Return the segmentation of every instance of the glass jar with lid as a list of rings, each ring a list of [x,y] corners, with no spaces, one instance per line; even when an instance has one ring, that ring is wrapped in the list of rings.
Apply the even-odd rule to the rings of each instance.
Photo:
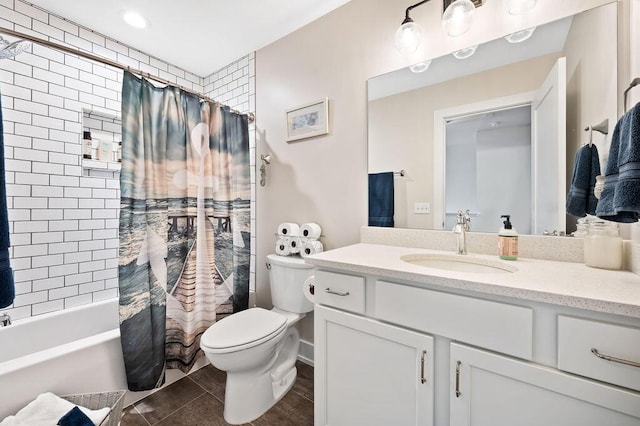
[[[584,261],[587,266],[598,268],[614,270],[618,270],[622,269],[623,263],[623,240],[619,235],[618,224],[611,222],[600,221],[590,223],[587,235],[584,239]]]

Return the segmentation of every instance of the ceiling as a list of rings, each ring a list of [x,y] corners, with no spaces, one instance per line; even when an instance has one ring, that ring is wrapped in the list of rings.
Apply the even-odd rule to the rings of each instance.
[[[351,0],[124,0],[29,0],[29,2],[58,15],[202,77],[207,76],[238,59],[271,43],[337,8]],[[123,13],[130,10],[136,11],[146,18],[148,25],[146,29],[136,29],[125,23],[122,18]]]

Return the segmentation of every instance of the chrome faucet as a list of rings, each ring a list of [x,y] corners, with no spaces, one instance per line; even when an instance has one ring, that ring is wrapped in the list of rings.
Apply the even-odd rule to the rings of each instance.
[[[0,314],[0,326],[5,327],[11,325],[11,319],[9,315],[10,314],[4,313],[2,314]]]
[[[457,222],[453,229],[453,233],[455,233],[457,237],[456,244],[457,248],[456,250],[458,254],[467,255],[466,242],[466,232],[470,231],[470,213],[468,209],[466,212],[459,210],[457,214]]]

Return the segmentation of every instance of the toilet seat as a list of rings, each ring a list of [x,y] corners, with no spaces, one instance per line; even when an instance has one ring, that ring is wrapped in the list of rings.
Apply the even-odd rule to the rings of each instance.
[[[206,352],[225,353],[238,351],[256,346],[275,337],[284,332],[287,326],[287,318],[283,315],[261,308],[252,308],[237,313],[223,319],[207,329],[201,338],[201,345]]]

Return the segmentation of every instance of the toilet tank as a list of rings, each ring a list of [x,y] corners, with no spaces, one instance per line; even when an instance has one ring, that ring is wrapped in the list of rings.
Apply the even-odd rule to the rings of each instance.
[[[304,313],[312,311],[315,306],[304,296],[303,289],[303,285],[306,279],[313,274],[313,266],[305,263],[302,258],[291,256],[280,256],[273,254],[267,255],[267,264],[269,268],[269,277],[272,301],[274,306],[288,312],[297,313]]]

